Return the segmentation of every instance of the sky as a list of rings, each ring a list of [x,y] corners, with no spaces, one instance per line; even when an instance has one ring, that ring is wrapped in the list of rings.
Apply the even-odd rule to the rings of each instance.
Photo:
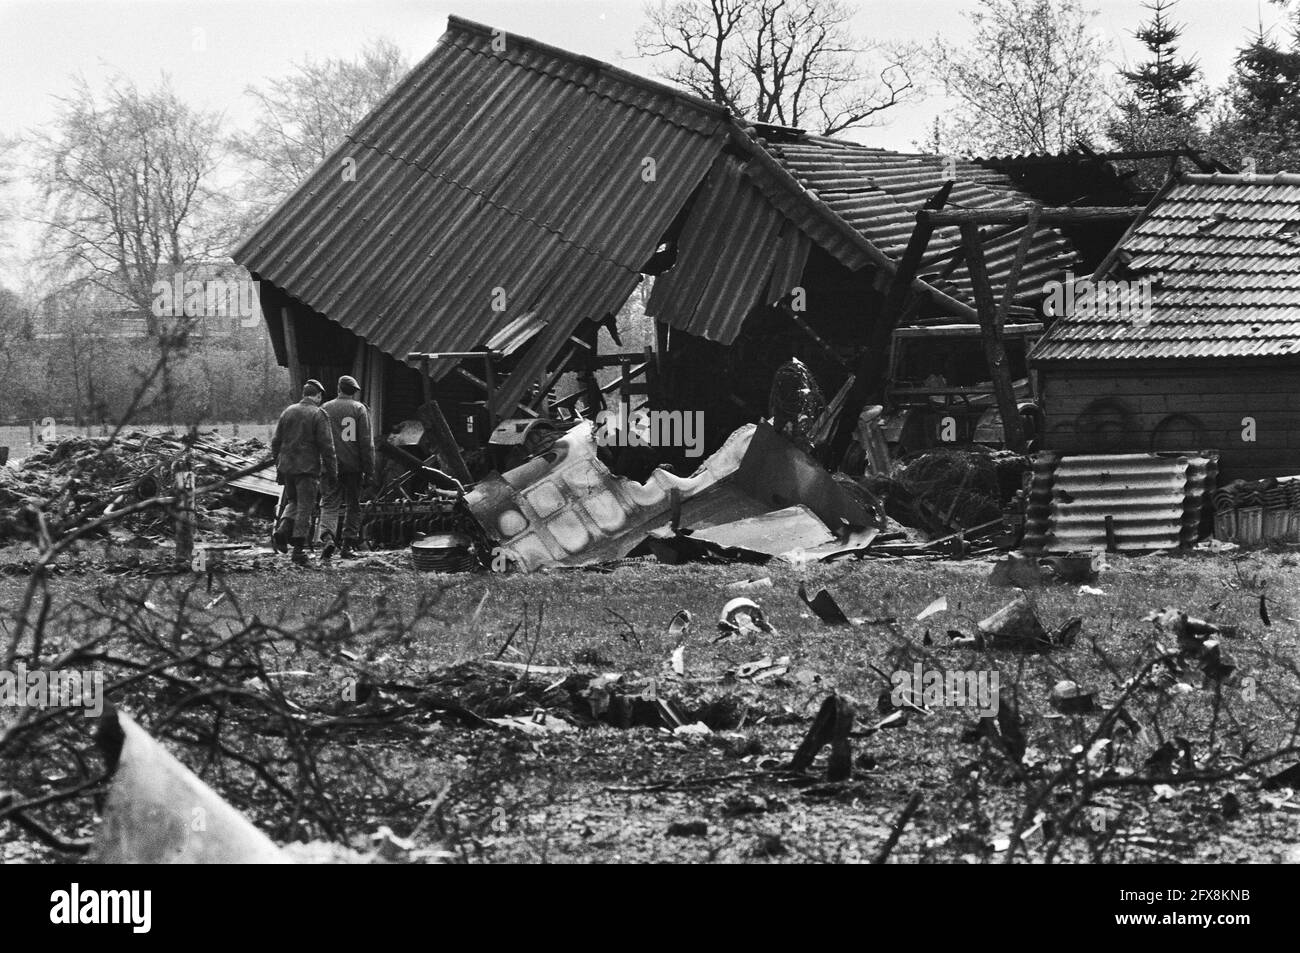
[[[414,64],[433,47],[452,13],[510,32],[525,35],[650,76],[654,65],[635,57],[633,37],[643,18],[645,0],[236,0],[0,0],[0,136],[20,136],[49,124],[75,73],[83,74],[95,88],[116,72],[147,88],[168,74],[177,93],[190,104],[222,113],[232,128],[247,127],[253,112],[246,88],[289,71],[293,62],[307,58],[352,57],[368,39],[384,36],[396,42]],[[1198,60],[1211,86],[1227,78],[1235,52],[1259,26],[1274,27],[1282,20],[1282,9],[1267,0],[1179,0],[1173,17],[1184,24],[1183,51]],[[974,0],[846,0],[856,10],[855,29],[869,40],[929,42],[938,34],[955,43],[970,35],[963,13],[975,6]],[[1130,32],[1146,15],[1139,0],[1093,0],[1097,25],[1117,66],[1140,60],[1142,51]],[[860,141],[888,148],[913,149],[945,103],[935,98],[888,111],[889,123],[855,134]],[[0,260],[0,278],[8,270]]]

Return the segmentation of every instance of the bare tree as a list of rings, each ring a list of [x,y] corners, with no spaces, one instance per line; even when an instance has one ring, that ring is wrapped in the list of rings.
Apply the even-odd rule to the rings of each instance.
[[[246,92],[258,102],[259,113],[252,131],[231,141],[234,151],[247,161],[252,214],[260,216],[306,178],[316,165],[328,156],[356,124],[388,94],[410,67],[397,45],[382,37],[367,45],[356,60],[333,58],[317,61],[308,59],[294,65],[294,71],[283,78],[270,80],[266,88],[249,87]]]
[[[120,79],[111,81],[101,103],[83,79],[77,80],[72,94],[63,99],[52,132],[36,134],[36,177],[46,197],[47,252],[68,270],[70,282],[85,282],[126,299],[145,320],[152,335],[162,331],[153,309],[155,281],[166,280],[190,261],[213,257],[229,238],[224,200],[210,185],[220,154],[219,119],[214,115],[194,111],[179,100],[166,80],[154,91],[142,92],[133,84]]]
[[[15,200],[10,192],[16,178],[15,161],[20,143],[19,139],[0,136],[0,229],[4,229],[15,216]],[[0,231],[0,249],[7,249],[11,243],[7,233]]]
[[[1089,25],[1094,14],[1083,9],[1077,0],[979,0],[978,8],[966,15],[974,28],[973,38],[959,45],[936,39],[934,69],[946,92],[962,106],[945,125],[948,150],[985,154],[1020,152],[1062,152],[1096,136],[1106,116],[1106,91],[1102,41]]]
[[[910,63],[915,52],[906,47],[888,47],[856,39],[850,27],[852,8],[839,0],[664,0],[646,7],[646,22],[636,34],[638,55],[659,60],[658,75],[751,121],[811,128],[827,136],[878,123],[882,112],[910,98],[916,91]]]

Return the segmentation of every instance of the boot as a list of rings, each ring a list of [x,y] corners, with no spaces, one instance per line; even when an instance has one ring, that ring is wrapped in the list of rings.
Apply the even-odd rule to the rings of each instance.
[[[354,540],[347,538],[343,538],[340,554],[341,559],[351,559],[356,558],[357,554],[354,548]]]
[[[291,557],[292,562],[296,565],[306,567],[309,563],[308,557],[304,549],[304,541],[301,537],[293,538],[293,551]]]
[[[271,544],[274,551],[282,554],[288,552],[288,542],[291,529],[291,521],[287,519],[280,519],[277,524],[271,536]]]

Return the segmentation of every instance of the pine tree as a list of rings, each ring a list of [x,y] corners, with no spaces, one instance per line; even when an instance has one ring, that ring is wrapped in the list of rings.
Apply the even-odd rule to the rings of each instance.
[[[1156,0],[1142,6],[1152,14],[1150,18],[1132,32],[1150,55],[1133,69],[1120,71],[1126,86],[1107,122],[1107,133],[1115,147],[1125,152],[1180,148],[1199,141],[1198,117],[1206,106],[1207,98],[1199,85],[1201,71],[1196,62],[1178,57],[1178,43],[1184,27],[1170,19],[1169,14],[1176,4],[1168,0]],[[1147,188],[1156,188],[1168,173],[1168,164],[1163,160],[1152,160],[1138,164],[1136,183]]]
[[[1143,5],[1153,16],[1134,31],[1134,35],[1150,53],[1150,59],[1138,65],[1136,69],[1120,71],[1136,100],[1153,114],[1174,119],[1191,119],[1195,103],[1189,102],[1190,90],[1202,71],[1193,60],[1179,59],[1177,42],[1182,33],[1182,26],[1171,22],[1166,14],[1177,4],[1166,0],[1156,0],[1153,4]]]
[[[1213,127],[1210,147],[1231,165],[1242,165],[1253,159],[1257,172],[1300,171],[1300,24],[1299,20],[1285,46],[1261,29],[1238,54],[1226,90],[1227,112]]]

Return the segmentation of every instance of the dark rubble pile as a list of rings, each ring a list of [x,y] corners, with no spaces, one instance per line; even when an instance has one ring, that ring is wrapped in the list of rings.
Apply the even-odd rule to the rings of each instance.
[[[174,471],[186,448],[183,436],[171,433],[155,434],[133,431],[114,438],[73,435],[44,444],[16,466],[0,467],[0,543],[40,540],[39,514],[43,514],[51,539],[117,510],[156,496],[169,496],[175,484]],[[266,445],[256,439],[226,439],[213,432],[200,435],[190,450],[196,487],[206,485],[270,457]],[[245,523],[252,530],[251,517],[258,506],[258,496],[231,486],[196,499],[196,516],[199,529],[233,531]],[[114,527],[141,536],[170,536],[174,531],[174,513],[165,504],[146,508],[113,522]],[[96,535],[109,535],[106,527],[96,530]]]
[[[983,448],[938,448],[914,454],[898,462],[888,486],[873,487],[892,502],[890,515],[905,525],[921,528],[933,534],[949,533],[961,527],[976,527],[998,520],[1005,506],[1020,487],[1023,476],[1029,469],[1029,458],[1006,451],[990,451]]]

